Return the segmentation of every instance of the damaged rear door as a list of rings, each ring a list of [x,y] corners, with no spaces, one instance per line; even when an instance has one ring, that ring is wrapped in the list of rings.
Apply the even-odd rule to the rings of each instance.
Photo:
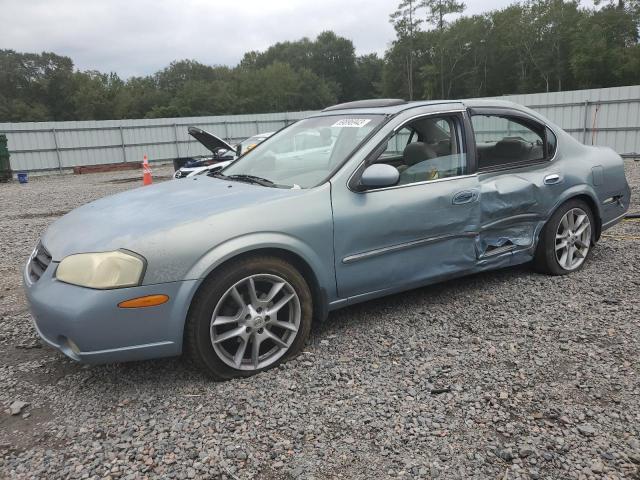
[[[563,174],[555,169],[551,160],[555,152],[555,137],[549,128],[523,112],[501,108],[470,109],[476,145],[480,194],[480,226],[477,241],[477,251],[479,266],[494,267],[511,263],[513,255],[533,256],[535,239],[563,186]]]

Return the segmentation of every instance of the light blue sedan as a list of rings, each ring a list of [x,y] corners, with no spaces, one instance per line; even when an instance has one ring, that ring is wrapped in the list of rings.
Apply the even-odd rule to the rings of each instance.
[[[46,230],[24,269],[25,288],[37,329],[44,341],[75,360],[94,363],[145,359],[186,353],[216,380],[248,375],[273,367],[303,349],[313,321],[322,321],[332,309],[478,271],[531,262],[539,270],[556,276],[580,270],[601,233],[624,217],[631,196],[620,157],[610,149],[585,146],[532,110],[500,101],[434,101],[368,100],[334,106],[283,129],[219,173],[145,187],[94,201],[67,214]]]

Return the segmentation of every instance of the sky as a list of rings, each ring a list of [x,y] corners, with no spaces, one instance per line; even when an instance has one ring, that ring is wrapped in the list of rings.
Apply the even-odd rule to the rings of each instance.
[[[388,19],[391,12],[395,10],[399,0],[98,0],[0,0],[0,10],[3,19],[0,31],[0,49],[11,49],[21,52],[37,52],[48,51],[71,57],[79,70],[114,71],[123,78],[153,73],[167,66],[171,61],[188,58],[210,65],[236,65],[247,51],[262,50],[279,41],[296,40],[305,36],[313,39],[320,31],[331,30],[353,41],[357,54],[377,52],[381,56],[395,36]],[[466,0],[467,8],[465,14],[474,14],[509,5],[514,0]]]

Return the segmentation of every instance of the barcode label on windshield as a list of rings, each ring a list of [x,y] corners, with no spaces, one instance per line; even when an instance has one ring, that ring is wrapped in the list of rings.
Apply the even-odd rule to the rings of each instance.
[[[353,128],[360,128],[364,126],[372,120],[368,119],[348,118],[350,119],[342,119],[333,124],[332,127]]]

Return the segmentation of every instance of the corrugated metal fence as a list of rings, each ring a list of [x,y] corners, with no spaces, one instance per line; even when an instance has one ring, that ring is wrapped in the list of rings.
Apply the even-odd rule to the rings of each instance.
[[[211,154],[201,144],[188,135],[187,126],[196,126],[226,139],[232,143],[259,133],[277,130],[290,123],[306,116],[313,112],[282,113],[246,115],[105,121],[85,121],[18,123],[0,123],[0,132],[7,135],[13,171],[61,170],[83,165],[141,161],[143,155],[147,154],[151,161],[165,161],[180,157]]]
[[[276,130],[314,112],[290,112],[268,114],[106,121],[19,123],[0,123],[0,132],[7,135],[13,171],[61,170],[81,165],[140,161],[146,153],[151,161],[163,161],[181,157],[208,154],[207,150],[187,134],[187,126],[196,126],[233,142],[258,133]],[[640,85],[625,87],[507,96],[499,98],[513,101],[533,108],[566,130],[583,143],[609,146],[624,156],[640,156]]]
[[[609,146],[623,156],[636,157],[640,156],[640,85],[632,86],[559,92],[504,96],[498,98],[515,102],[532,108],[558,125],[584,144]]]

